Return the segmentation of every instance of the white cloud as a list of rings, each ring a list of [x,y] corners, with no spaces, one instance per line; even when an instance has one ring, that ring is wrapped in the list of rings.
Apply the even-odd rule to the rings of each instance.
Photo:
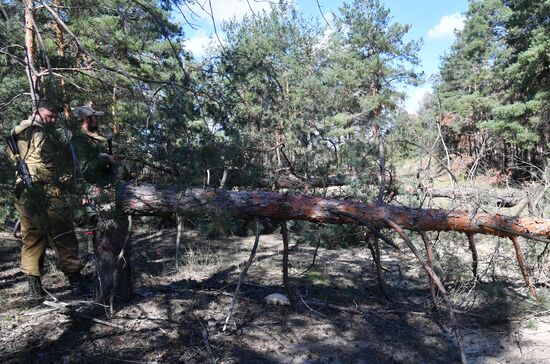
[[[427,34],[429,38],[435,39],[439,39],[446,38],[454,36],[454,30],[462,30],[464,26],[465,16],[458,13],[443,16],[440,20],[439,23],[430,29],[429,29]]]
[[[262,0],[199,0],[195,3],[189,4],[189,6],[184,12],[187,19],[196,25],[202,24],[201,28],[189,39],[184,42],[184,46],[188,50],[196,57],[200,58],[205,56],[209,48],[219,45],[219,41],[213,32],[211,13],[212,13],[217,26],[217,32],[221,42],[224,43],[225,34],[221,29],[221,23],[232,19],[241,20],[245,15],[258,14],[265,10],[270,11],[270,1]],[[211,33],[206,32],[207,29],[211,29]]]
[[[314,49],[319,50],[326,48],[329,43],[331,38],[335,32],[335,29],[332,27],[326,27],[323,33],[323,34],[320,35],[318,39],[318,43],[314,45]]]
[[[264,10],[269,11],[270,7],[270,1],[246,0],[199,0],[199,4],[190,5],[193,11],[204,19],[210,19],[210,3],[211,5],[214,18],[216,22],[225,21],[235,18],[238,20],[242,19],[245,15],[249,15],[253,12],[256,14]]]
[[[189,39],[184,41],[184,45],[186,49],[190,51],[195,57],[201,57],[205,56],[208,48],[213,44],[213,40],[212,36],[206,34],[204,31],[200,30],[193,37]]]
[[[431,93],[431,87],[424,86],[422,87],[411,88],[407,90],[407,96],[404,105],[405,110],[410,114],[415,114],[419,111],[420,104],[426,96]]]

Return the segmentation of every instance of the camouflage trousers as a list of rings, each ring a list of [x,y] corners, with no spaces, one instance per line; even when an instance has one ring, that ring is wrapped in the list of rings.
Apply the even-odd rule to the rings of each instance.
[[[21,259],[21,269],[25,274],[39,277],[43,275],[45,253],[48,245],[54,250],[63,273],[70,278],[78,276],[80,272],[80,263],[78,257],[78,243],[69,209],[63,204],[58,192],[52,194],[44,194],[43,200],[38,196],[25,193],[15,200],[15,207],[20,216],[22,240]]]

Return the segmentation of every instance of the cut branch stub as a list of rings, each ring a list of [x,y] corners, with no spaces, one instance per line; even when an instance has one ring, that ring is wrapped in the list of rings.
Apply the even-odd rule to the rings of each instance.
[[[517,237],[510,237],[513,244],[516,254],[517,261],[525,282],[533,298],[537,298],[536,290],[531,281],[530,275],[527,270],[525,260]]]
[[[432,270],[433,270],[433,256],[431,244],[429,239],[427,233],[423,232],[420,232],[421,237],[424,243],[425,248],[426,252],[426,259],[427,263]],[[437,300],[435,290],[435,284],[431,276],[429,275],[428,274],[428,278],[430,289],[433,306],[437,311]]]
[[[233,191],[220,189],[206,190],[198,188],[192,188],[180,191],[172,187],[158,188],[152,185],[142,185],[122,184],[117,189],[117,206],[126,213],[133,215],[164,215],[187,211],[208,210],[215,213],[224,210],[237,216],[247,218],[260,217],[281,220],[302,220],[316,222],[338,224],[356,224],[360,221],[369,221],[373,228],[388,228],[385,219],[390,219],[403,229],[417,231],[456,231],[468,234],[487,234],[505,237],[511,237],[517,235],[530,235],[550,239],[550,220],[539,218],[516,218],[498,214],[480,213],[472,215],[468,211],[454,210],[409,208],[401,206],[383,205],[379,206],[363,202],[337,199],[327,199],[313,196],[260,191],[249,192]]]
[[[369,236],[366,233],[365,238],[366,242],[367,240],[367,245],[371,252],[375,266],[379,287],[381,291],[384,295],[386,299],[391,300],[390,296],[386,289],[386,285],[384,280],[381,262],[380,250],[380,246],[378,238],[374,236],[371,243]]]
[[[472,256],[472,270],[474,278],[475,279],[477,279],[478,267],[478,255],[473,234],[468,234],[467,236],[469,244],[469,248],[471,252]]]

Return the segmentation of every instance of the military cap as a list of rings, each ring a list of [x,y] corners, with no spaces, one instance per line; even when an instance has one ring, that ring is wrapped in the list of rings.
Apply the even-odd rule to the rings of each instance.
[[[81,106],[74,111],[76,115],[79,120],[83,119],[86,117],[94,116],[98,116],[99,117],[104,116],[105,113],[101,111],[94,110],[94,109],[88,106]]]

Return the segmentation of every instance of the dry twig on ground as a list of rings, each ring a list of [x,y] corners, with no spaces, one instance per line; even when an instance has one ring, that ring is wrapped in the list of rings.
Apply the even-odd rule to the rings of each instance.
[[[236,289],[232,300],[231,305],[222,330],[224,332],[226,331],[228,322],[231,318],[236,302],[240,287],[248,270],[249,269],[256,254],[257,248],[259,243],[260,231],[260,223],[258,218],[255,218],[256,229],[255,232],[255,239],[253,247],[251,251],[250,256],[243,269],[240,274]]]

